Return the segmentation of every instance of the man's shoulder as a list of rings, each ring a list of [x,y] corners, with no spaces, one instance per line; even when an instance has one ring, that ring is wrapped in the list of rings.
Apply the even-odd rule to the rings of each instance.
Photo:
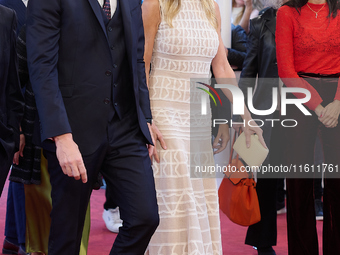
[[[0,4],[0,18],[1,16],[0,22],[1,28],[7,27],[11,27],[13,22],[13,20],[16,16],[16,15],[14,10],[6,7]]]
[[[9,18],[13,18],[14,15],[15,17],[15,12],[14,10],[7,7],[1,4],[0,5],[0,13],[1,19]]]
[[[123,0],[126,1],[126,4],[127,2],[131,11],[139,7],[141,7],[141,0]],[[120,0],[115,0],[118,1]]]

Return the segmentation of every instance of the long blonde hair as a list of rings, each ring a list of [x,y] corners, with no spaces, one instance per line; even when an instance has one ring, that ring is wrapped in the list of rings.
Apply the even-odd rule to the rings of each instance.
[[[165,19],[165,20],[170,27],[174,27],[173,26],[172,22],[175,16],[179,13],[181,6],[182,0],[159,0],[160,4],[161,12]],[[203,10],[205,11],[206,16],[208,20],[215,29],[217,29],[217,22],[215,10],[214,0],[201,0]]]

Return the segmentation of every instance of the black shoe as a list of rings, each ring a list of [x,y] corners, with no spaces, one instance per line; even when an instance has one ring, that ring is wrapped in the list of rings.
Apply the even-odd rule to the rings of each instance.
[[[319,199],[315,199],[315,208],[316,220],[318,220],[322,221],[323,219],[323,202]]]
[[[257,248],[258,254],[259,255],[276,255],[276,253],[272,247],[265,247],[263,248]]]
[[[10,242],[5,238],[3,243],[2,254],[18,254],[19,248],[19,246],[15,244]]]
[[[286,213],[285,201],[281,202],[278,202],[277,200],[276,205],[277,214],[281,214]]]

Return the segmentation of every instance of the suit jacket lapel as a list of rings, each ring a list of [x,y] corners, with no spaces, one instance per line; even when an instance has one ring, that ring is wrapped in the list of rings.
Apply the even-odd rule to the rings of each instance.
[[[106,27],[103,19],[102,12],[102,11],[99,4],[98,5],[98,0],[88,0],[97,18],[97,19],[101,26],[106,37],[107,39]]]

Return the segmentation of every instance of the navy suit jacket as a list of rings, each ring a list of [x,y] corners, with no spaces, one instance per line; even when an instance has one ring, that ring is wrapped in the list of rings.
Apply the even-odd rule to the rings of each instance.
[[[19,82],[16,49],[16,31],[17,21],[15,12],[13,10],[0,5],[0,85],[0,196],[12,162],[15,148],[19,148],[19,127],[23,112],[23,101],[24,101]]]
[[[91,154],[97,149],[107,131],[109,107],[105,102],[105,98],[109,97],[112,92],[112,76],[105,75],[112,70],[114,64],[110,52],[110,48],[101,8],[96,0],[29,0],[27,12],[27,42],[28,64],[32,86],[35,94],[38,111],[41,123],[42,141],[65,133],[73,133],[73,138],[78,145],[82,154]],[[145,118],[152,118],[151,114],[149,96],[145,78],[144,53],[144,33],[141,12],[141,5],[140,0],[119,0],[124,24],[124,37],[129,65],[129,74],[131,78],[134,92],[130,99],[135,101],[136,109],[140,128],[146,139],[147,144],[152,142]]]
[[[18,35],[20,31],[22,26],[25,24],[26,16],[26,7],[22,0],[0,0],[0,4],[4,6],[12,9],[16,12],[17,16],[17,33]]]

